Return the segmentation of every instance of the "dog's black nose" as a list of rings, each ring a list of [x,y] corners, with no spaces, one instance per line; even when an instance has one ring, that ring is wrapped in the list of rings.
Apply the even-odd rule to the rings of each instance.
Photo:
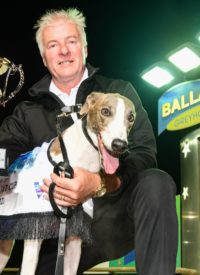
[[[128,145],[126,141],[119,139],[115,139],[112,141],[112,145],[111,145],[114,152],[122,153],[123,152],[128,148]]]

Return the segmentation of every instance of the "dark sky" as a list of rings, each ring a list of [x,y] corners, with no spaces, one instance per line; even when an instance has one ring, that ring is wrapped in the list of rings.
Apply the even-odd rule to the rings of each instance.
[[[101,73],[110,77],[128,80],[134,85],[138,92],[148,113],[154,129],[158,145],[158,159],[159,167],[165,170],[171,174],[177,182],[178,193],[180,189],[179,144],[180,140],[188,131],[192,131],[194,128],[173,132],[164,131],[160,136],[157,136],[157,103],[158,99],[165,91],[165,89],[160,90],[152,87],[144,82],[139,75],[147,67],[158,61],[165,61],[167,53],[185,42],[190,42],[197,43],[195,36],[200,30],[200,0],[161,0],[157,1],[139,0],[95,0],[81,0],[77,1],[69,0],[62,1],[58,0],[23,1],[12,1],[6,0],[1,4],[0,21],[0,31],[1,35],[0,44],[0,56],[5,56],[16,64],[22,64],[25,75],[25,83],[20,94],[8,104],[6,108],[0,107],[0,113],[1,119],[10,113],[18,101],[24,98],[27,90],[33,83],[41,78],[45,71],[42,64],[36,44],[34,40],[34,33],[33,26],[36,20],[46,9],[53,8],[76,7],[83,11],[86,16],[87,20],[88,47],[89,53],[88,61],[93,65],[101,68]],[[179,81],[188,80],[184,75]],[[199,77],[197,71],[195,78]]]

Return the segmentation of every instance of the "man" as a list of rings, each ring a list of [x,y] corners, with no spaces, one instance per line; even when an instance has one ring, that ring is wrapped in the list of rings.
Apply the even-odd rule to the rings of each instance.
[[[28,91],[32,99],[30,102],[21,102],[15,109],[13,115],[5,119],[0,130],[0,147],[6,147],[10,161],[14,160],[19,154],[29,151],[56,136],[56,117],[63,105],[72,105],[84,102],[87,95],[93,91],[118,92],[132,100],[136,107],[137,116],[135,124],[129,135],[129,154],[124,155],[120,160],[120,167],[114,175],[104,175],[107,188],[107,193],[101,197],[94,198],[94,217],[92,225],[94,240],[93,245],[84,247],[79,269],[79,274],[98,263],[123,256],[131,250],[135,248],[137,271],[139,275],[174,275],[175,271],[177,244],[177,221],[175,205],[176,187],[171,177],[166,173],[156,168],[156,143],[151,124],[139,98],[135,90],[129,82],[118,80],[109,79],[99,75],[97,69],[86,63],[87,53],[87,41],[85,31],[85,19],[82,13],[75,9],[49,11],[40,18],[35,25],[36,31],[36,39],[43,62],[49,72]],[[74,179],[61,178],[54,174],[44,180],[43,191],[47,193],[52,180],[55,184],[54,197],[57,204],[63,206],[75,206],[94,196],[101,187],[101,176],[97,173],[91,173],[79,167],[74,167]],[[54,274],[56,257],[57,241],[50,240],[45,242],[41,251],[37,272],[38,275]],[[72,119],[66,119],[61,126],[64,128],[72,123]]]

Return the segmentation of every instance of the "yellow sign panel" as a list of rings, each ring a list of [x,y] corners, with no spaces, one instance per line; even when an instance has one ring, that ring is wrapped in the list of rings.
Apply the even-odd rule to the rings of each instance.
[[[200,106],[197,106],[191,109],[190,109],[183,113],[178,116],[177,116],[172,120],[171,120],[167,126],[167,130],[174,131],[174,130],[178,130],[190,127],[195,125],[199,123],[200,123]]]

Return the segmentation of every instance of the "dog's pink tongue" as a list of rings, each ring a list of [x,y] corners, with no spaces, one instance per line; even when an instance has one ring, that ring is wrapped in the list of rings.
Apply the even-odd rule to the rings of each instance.
[[[99,142],[102,158],[103,165],[104,169],[107,174],[113,174],[117,169],[119,165],[119,159],[114,157],[108,153],[108,152],[105,148],[103,144],[100,135],[99,137]]]

